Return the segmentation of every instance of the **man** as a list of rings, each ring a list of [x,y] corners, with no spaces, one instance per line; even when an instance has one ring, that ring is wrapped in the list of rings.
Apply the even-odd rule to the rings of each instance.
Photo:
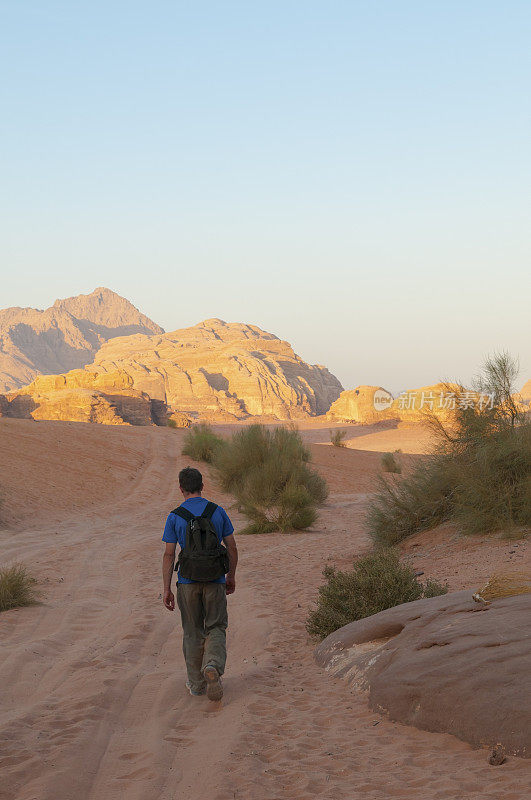
[[[223,693],[221,678],[224,672],[226,659],[226,630],[228,622],[226,595],[235,592],[235,577],[238,555],[232,524],[225,510],[202,497],[203,481],[201,473],[195,468],[187,467],[179,472],[179,486],[185,501],[181,506],[170,513],[167,519],[162,540],[166,543],[163,558],[164,606],[172,612],[175,607],[175,598],[171,590],[171,580],[174,569],[176,544],[183,550],[186,546],[191,521],[206,514],[218,539],[218,544],[211,533],[216,549],[222,542],[226,549],[229,566],[227,574],[206,582],[192,580],[183,576],[181,564],[178,574],[177,601],[181,614],[183,633],[183,650],[188,676],[187,687],[192,696],[206,695],[211,701],[221,700]]]

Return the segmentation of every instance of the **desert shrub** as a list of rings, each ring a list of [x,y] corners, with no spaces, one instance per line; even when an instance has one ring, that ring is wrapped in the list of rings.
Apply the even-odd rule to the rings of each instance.
[[[216,453],[223,447],[224,442],[222,438],[213,432],[210,426],[204,423],[200,423],[187,430],[182,450],[182,455],[187,455],[197,461],[212,462]]]
[[[393,473],[401,473],[401,466],[397,461],[393,453],[387,452],[382,455],[381,460],[381,467],[384,472]]]
[[[326,499],[328,492],[324,479],[309,466],[310,454],[297,431],[291,428],[279,427],[271,430],[261,425],[253,425],[237,431],[224,447],[217,451],[213,462],[214,472],[221,489],[234,495],[237,507],[249,520],[249,524],[242,533],[263,533],[275,531],[299,530],[309,527],[316,519],[316,507]]]
[[[177,429],[179,427],[174,419],[168,418],[166,423],[167,427],[169,427],[173,429]]]
[[[28,573],[25,566],[21,564],[14,564],[14,565],[0,569],[0,612],[17,607],[31,605],[37,602],[37,594],[35,590],[35,581]]]
[[[404,479],[377,477],[377,489],[369,504],[366,519],[370,535],[377,545],[391,546],[420,530],[427,530],[442,522],[449,517],[452,506],[453,481],[450,472],[451,466],[434,457],[423,460],[408,477]]]
[[[454,494],[452,516],[465,532],[472,534],[495,530],[509,531],[520,526],[528,526],[531,522],[531,424],[527,422],[521,425],[497,431],[475,444],[457,463],[457,478]]]
[[[344,440],[346,436],[346,431],[339,429],[331,429],[330,432],[330,441],[334,447],[346,447]]]
[[[493,407],[481,408],[476,404],[468,408],[457,408],[447,424],[434,416],[427,419],[437,437],[433,453],[402,479],[381,477],[377,491],[369,505],[367,521],[370,534],[376,543],[391,545],[418,531],[426,530],[446,520],[455,521],[464,533],[470,534],[513,530],[531,523],[531,421],[520,411],[511,391],[516,372],[515,364],[506,353],[488,359],[476,389],[494,395]]]
[[[329,566],[322,571],[326,581],[320,588],[317,607],[310,612],[306,625],[308,633],[313,637],[323,639],[331,633],[349,623],[372,615],[389,608],[425,597],[431,597],[444,594],[448,591],[448,587],[430,579],[425,585],[416,579],[414,571],[409,567],[401,563],[395,550],[378,549],[354,562],[354,570],[343,572]]]

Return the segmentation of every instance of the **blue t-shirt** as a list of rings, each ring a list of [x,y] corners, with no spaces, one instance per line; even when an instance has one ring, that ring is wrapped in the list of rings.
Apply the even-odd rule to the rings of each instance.
[[[173,512],[168,517],[165,526],[162,541],[169,543],[179,544],[181,550],[185,544],[187,522]],[[225,538],[234,532],[234,528],[225,510],[220,506],[218,506],[212,516],[212,523],[217,533],[220,542]],[[182,504],[182,506],[195,516],[200,516],[206,507],[208,501],[202,497],[194,497],[186,499]],[[185,584],[195,583],[193,581],[182,577],[179,571],[178,576],[178,582]],[[225,575],[211,582],[218,583],[226,583]]]

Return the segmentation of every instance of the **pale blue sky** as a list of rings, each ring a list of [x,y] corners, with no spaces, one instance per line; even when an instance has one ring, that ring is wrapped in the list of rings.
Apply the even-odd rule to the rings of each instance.
[[[454,376],[469,379],[489,351],[507,348],[521,359],[523,380],[531,376],[529,306],[531,180],[531,6],[530,2],[357,0],[346,2],[179,2],[0,0],[1,124],[1,305],[48,306],[53,300],[105,285],[126,296],[169,331],[215,315],[227,320],[253,322],[290,341],[304,359],[325,364],[347,385],[379,383],[394,391]]]

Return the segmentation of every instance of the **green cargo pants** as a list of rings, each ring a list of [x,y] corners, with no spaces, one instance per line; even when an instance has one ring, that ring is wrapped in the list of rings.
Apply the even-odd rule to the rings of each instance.
[[[197,583],[188,584],[177,583],[177,603],[180,610],[183,630],[183,650],[190,687],[196,691],[201,691],[206,684],[202,671],[208,665],[213,665],[221,676],[224,672],[226,660],[226,630],[228,623],[226,591],[226,584],[214,583]]]

